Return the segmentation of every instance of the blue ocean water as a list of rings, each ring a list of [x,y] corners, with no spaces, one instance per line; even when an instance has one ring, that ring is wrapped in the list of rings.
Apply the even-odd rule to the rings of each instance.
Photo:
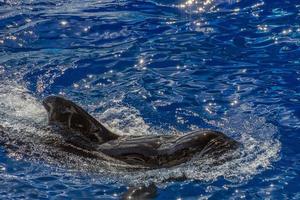
[[[128,186],[154,182],[158,185],[157,199],[300,199],[300,66],[300,2],[284,0],[172,0],[86,0],[53,0],[0,0],[0,125],[8,130],[12,138],[22,140],[18,150],[0,148],[0,199],[26,198],[31,199],[79,199],[84,198],[119,199]],[[165,169],[146,171],[124,172],[114,168],[108,169],[101,166],[100,162],[88,160],[67,154],[60,155],[55,160],[46,154],[55,150],[42,145],[41,140],[47,137],[46,124],[46,114],[41,104],[42,99],[49,94],[59,94],[77,102],[105,124],[120,134],[169,134],[201,128],[210,128],[222,131],[243,144],[239,158],[214,167],[208,161],[196,160],[186,165]],[[168,179],[183,176],[188,176],[186,181],[167,181]]]

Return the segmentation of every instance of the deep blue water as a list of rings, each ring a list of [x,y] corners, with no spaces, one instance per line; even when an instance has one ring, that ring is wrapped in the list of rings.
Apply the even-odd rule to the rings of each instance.
[[[31,148],[24,158],[22,150],[16,151],[0,148],[0,199],[28,198],[33,199],[75,199],[84,198],[119,199],[127,186],[150,182],[154,182],[159,186],[157,199],[300,199],[300,29],[300,2],[279,0],[210,0],[203,1],[137,0],[90,0],[84,1],[74,0],[52,1],[48,0],[0,1],[0,125],[9,129],[12,138],[23,140]],[[133,173],[104,168],[96,161],[89,161],[66,154],[60,161],[46,157],[44,152],[52,150],[40,144],[36,137],[46,138],[47,133],[43,128],[46,124],[46,114],[40,101],[49,94],[60,94],[77,102],[111,128],[121,134],[171,134],[178,131],[183,132],[199,128],[213,128],[224,132],[243,144],[240,157],[213,168],[204,161],[194,161],[187,165],[172,168],[145,172],[137,171]],[[164,181],[169,178],[178,177],[183,174],[189,178],[185,181]]]

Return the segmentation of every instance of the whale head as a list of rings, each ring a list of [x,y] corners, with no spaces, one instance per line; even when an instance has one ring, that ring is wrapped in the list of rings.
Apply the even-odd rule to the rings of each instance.
[[[82,135],[87,139],[93,142],[103,143],[108,141],[112,139],[115,139],[119,136],[113,133],[94,118],[83,109],[79,106],[75,104],[75,103],[60,96],[49,96],[43,100],[43,105],[47,111],[48,115],[48,120],[50,125],[55,125],[60,128],[64,130],[64,132],[76,132]]]

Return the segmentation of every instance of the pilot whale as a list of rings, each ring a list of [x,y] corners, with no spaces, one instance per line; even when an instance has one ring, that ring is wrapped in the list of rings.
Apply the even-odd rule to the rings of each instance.
[[[47,111],[48,115],[48,122],[51,127],[55,127],[64,140],[64,150],[80,155],[87,156],[94,156],[93,152],[100,152],[108,157],[122,162],[132,166],[151,169],[157,168],[170,167],[181,164],[188,161],[193,158],[196,154],[202,156],[208,155],[211,156],[220,156],[229,151],[238,148],[239,143],[221,132],[212,130],[200,130],[194,131],[184,134],[162,135],[141,135],[137,136],[123,135],[119,135],[113,132],[98,121],[81,107],[73,102],[60,96],[49,96],[43,100],[43,105]]]

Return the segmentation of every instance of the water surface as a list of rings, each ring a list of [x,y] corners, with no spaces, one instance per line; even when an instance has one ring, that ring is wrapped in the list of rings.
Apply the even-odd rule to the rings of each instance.
[[[299,15],[300,5],[296,1],[240,0],[193,1],[131,0],[78,1],[74,0],[56,1],[38,0],[39,1],[0,1],[0,125],[9,130],[10,136],[30,146],[27,157],[23,157],[22,151],[7,151],[0,147],[0,198],[11,199],[27,197],[31,199],[56,198],[80,198],[119,199],[128,185],[155,182],[159,187],[157,199],[215,199],[219,198],[234,199],[300,199],[299,182],[300,78],[299,56],[300,32]],[[170,134],[202,128],[210,128],[222,131],[243,144],[240,157],[212,168],[209,161],[196,159],[189,163],[168,169],[128,172],[104,168],[100,162],[59,153],[42,145],[40,141],[51,134],[44,128],[47,123],[46,114],[40,101],[49,94],[62,95],[80,104],[97,118],[120,134]],[[54,152],[63,157],[60,162],[47,156],[49,152]],[[189,178],[185,181],[165,181],[171,178],[181,177],[183,173]]]

